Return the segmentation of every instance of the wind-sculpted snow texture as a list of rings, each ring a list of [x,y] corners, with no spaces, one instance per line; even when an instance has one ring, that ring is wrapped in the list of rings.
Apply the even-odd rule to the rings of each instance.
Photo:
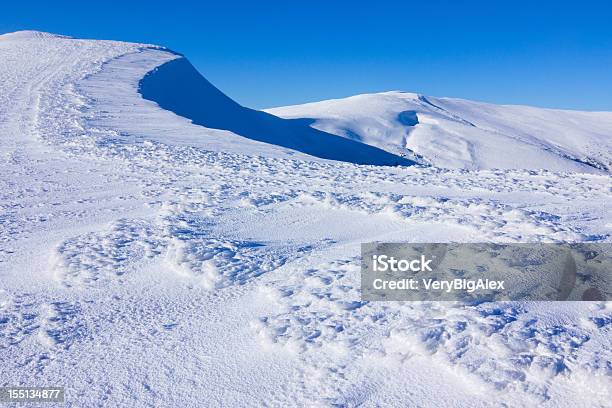
[[[366,241],[471,242],[609,241],[611,221],[607,205],[611,197],[609,133],[612,129],[602,118],[609,114],[567,113],[567,120],[580,115],[602,135],[597,149],[589,138],[573,132],[574,151],[542,131],[526,151],[541,154],[539,165],[524,165],[530,154],[495,153],[505,170],[494,170],[495,161],[459,160],[450,147],[471,141],[470,136],[429,127],[433,140],[429,150],[382,155],[356,142],[343,145],[324,132],[309,133],[302,121],[285,121],[232,104],[243,122],[208,117],[205,99],[192,111],[197,117],[137,92],[148,72],[177,64],[192,69],[180,55],[155,46],[107,41],[79,40],[35,32],[18,32],[0,37],[0,385],[65,385],[67,406],[467,406],[608,406],[612,371],[612,308],[607,302],[505,303],[369,303],[359,301],[359,244]],[[500,117],[507,107],[491,107],[489,113],[466,101],[415,98],[421,104],[433,103],[458,126],[493,127],[523,142],[527,136],[515,132]],[[397,154],[436,165],[435,157],[452,166],[382,166],[353,164],[391,158]],[[415,113],[389,113],[403,126],[418,129],[435,115],[402,108]],[[300,137],[317,137],[316,150],[300,149]],[[541,129],[565,125],[545,116]],[[325,152],[326,143],[347,148]],[[283,129],[294,130],[284,140],[279,142]]]
[[[160,107],[170,110],[193,121],[193,123],[212,128],[230,130],[237,134],[256,140],[271,143],[327,159],[340,160],[360,164],[387,165],[407,165],[414,164],[409,160],[393,155],[381,149],[317,130],[304,121],[282,119],[267,113],[246,108],[241,106],[226,96],[201,76],[185,58],[177,58],[166,63],[150,72],[140,81],[139,90],[143,97],[158,103]]]

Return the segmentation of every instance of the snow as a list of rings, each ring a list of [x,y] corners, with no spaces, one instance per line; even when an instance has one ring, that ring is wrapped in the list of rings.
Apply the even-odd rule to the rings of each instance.
[[[433,406],[606,406],[610,400],[612,310],[609,302],[501,303],[444,303],[360,302],[359,243],[374,241],[556,242],[571,241],[609,241],[612,222],[609,215],[612,114],[501,106],[399,93],[375,94],[267,111],[296,121],[285,121],[237,105],[193,71],[184,57],[162,47],[111,41],[80,40],[31,31],[0,35],[0,385],[65,385],[67,406]],[[398,156],[432,165],[386,166],[372,164],[398,164]],[[200,93],[174,79],[181,71]],[[334,135],[357,139],[381,149],[343,140]],[[301,135],[314,138],[313,143],[301,145]],[[150,93],[143,78],[154,83]],[[214,118],[207,109],[221,109]],[[322,131],[311,133],[309,122]]]
[[[400,155],[421,157],[423,162],[446,168],[483,169],[545,169],[553,171],[569,171],[598,173],[612,170],[612,144],[610,136],[612,125],[612,112],[587,112],[546,109],[523,106],[496,105],[452,98],[438,98],[402,92],[385,92],[387,93],[359,95],[347,98],[272,109],[266,111],[287,118],[308,118],[315,127],[330,133],[361,141]]]
[[[389,165],[409,165],[413,163],[366,144],[358,143],[348,139],[316,130],[303,121],[285,120],[263,112],[250,109],[241,106],[222,93],[199,74],[185,58],[176,58],[158,67],[145,75],[139,84],[139,90],[144,98],[156,102],[159,106],[189,119],[195,124],[217,129],[226,129],[247,138],[285,147],[318,157],[360,164]]]

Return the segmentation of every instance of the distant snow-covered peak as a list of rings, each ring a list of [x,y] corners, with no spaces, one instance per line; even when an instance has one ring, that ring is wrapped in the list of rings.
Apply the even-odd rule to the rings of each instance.
[[[318,129],[379,147],[393,153],[418,159],[425,163],[442,167],[472,169],[546,169],[555,171],[608,172],[612,169],[612,112],[588,112],[548,109],[515,105],[498,105],[461,99],[431,97],[413,93],[391,91],[379,93],[357,95],[346,98],[269,109],[265,111],[279,116],[292,119],[307,118]]]

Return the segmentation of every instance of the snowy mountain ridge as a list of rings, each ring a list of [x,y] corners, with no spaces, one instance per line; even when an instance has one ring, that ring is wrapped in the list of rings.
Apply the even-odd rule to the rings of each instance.
[[[552,127],[538,138],[531,127],[547,121],[526,120],[509,153],[485,142],[498,128],[508,138],[502,124],[518,129],[505,107],[493,108],[485,116],[477,104],[394,93],[363,96],[286,109],[286,119],[251,111],[229,99],[196,72],[181,55],[154,45],[70,38],[34,32],[0,35],[0,383],[7,385],[59,384],[66,386],[66,407],[161,406],[201,407],[203,402],[220,406],[396,406],[521,407],[608,407],[610,399],[612,305],[608,302],[368,302],[360,299],[360,243],[370,242],[609,242],[612,235],[610,174],[539,147],[548,143],[575,155],[583,151],[605,164],[607,121],[596,114],[588,134],[576,141],[556,139]],[[413,145],[425,163],[448,163],[448,167],[386,164],[412,163],[403,141]],[[539,169],[544,164],[559,170],[481,169],[511,160]],[[592,114],[565,119],[578,130]],[[545,111],[520,109],[515,114],[546,117]],[[601,134],[599,155],[589,146]],[[368,139],[376,148],[345,136]],[[329,130],[308,130],[309,125],[328,126]]]
[[[144,97],[166,109],[207,128],[225,131],[254,140],[323,158],[365,164],[390,165],[419,163],[438,167],[469,169],[524,169],[596,173],[609,172],[612,167],[612,112],[588,112],[548,109],[516,105],[498,105],[453,98],[440,98],[398,91],[356,95],[351,97],[257,111],[243,107],[223,94],[195,70],[184,56],[159,46],[114,42],[124,46],[137,48],[160,63],[151,63],[140,69],[131,80],[138,80],[138,90]],[[58,41],[79,42],[66,36],[34,31],[21,31],[0,36],[0,41]],[[125,68],[134,70],[136,65],[128,63]]]
[[[473,169],[512,168],[538,169],[542,168],[555,171],[609,172],[612,167],[612,112],[588,112],[547,109],[516,105],[498,105],[453,98],[440,98],[395,91],[373,94],[365,94],[344,98],[292,106],[266,109],[271,113],[288,118],[309,118],[316,128],[379,147],[394,153],[408,156],[415,154],[427,163],[440,167]]]

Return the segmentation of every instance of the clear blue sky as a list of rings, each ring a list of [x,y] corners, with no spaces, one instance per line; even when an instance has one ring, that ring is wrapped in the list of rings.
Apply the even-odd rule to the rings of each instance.
[[[437,96],[450,96],[501,103],[517,103],[551,107],[592,110],[612,110],[612,2],[512,1],[399,1],[341,2],[311,0],[307,2],[241,2],[217,0],[213,3],[169,1],[136,2],[127,0],[116,3],[93,1],[68,2],[56,0],[47,2],[5,1],[0,8],[0,33],[31,28],[79,37],[146,42],[164,45],[186,55],[205,77],[242,104],[257,108],[284,105],[378,91],[401,90]]]

